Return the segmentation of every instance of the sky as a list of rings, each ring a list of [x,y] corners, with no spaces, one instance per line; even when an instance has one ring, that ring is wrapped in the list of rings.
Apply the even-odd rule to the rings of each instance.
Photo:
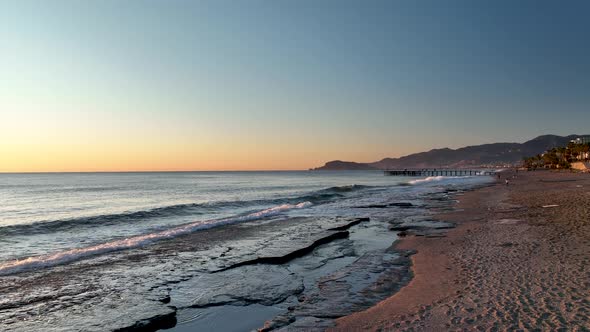
[[[334,159],[367,162],[433,149],[497,142],[522,142],[543,134],[590,134],[590,1],[309,1],[305,0],[127,1],[18,1],[0,0],[0,172],[198,170],[271,170],[306,169]]]

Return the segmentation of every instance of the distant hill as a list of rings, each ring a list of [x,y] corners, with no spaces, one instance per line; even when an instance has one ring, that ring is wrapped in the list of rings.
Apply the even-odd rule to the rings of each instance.
[[[378,168],[368,165],[370,164],[363,163],[349,162],[337,160],[328,162],[322,167],[315,169],[318,170],[377,170]]]
[[[455,168],[488,166],[513,165],[521,162],[524,157],[534,156],[557,146],[565,146],[569,141],[583,135],[558,136],[554,135],[543,135],[523,143],[497,143],[469,146],[457,149],[434,149],[427,152],[416,153],[398,158],[385,158],[379,161],[371,163],[361,163],[341,161],[335,161],[327,162],[324,166],[316,168],[316,170],[360,170],[414,168],[435,168],[450,167]]]

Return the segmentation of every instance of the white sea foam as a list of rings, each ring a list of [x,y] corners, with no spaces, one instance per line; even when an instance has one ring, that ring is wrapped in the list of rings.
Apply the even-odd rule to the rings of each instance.
[[[412,180],[407,183],[412,184],[418,184],[423,183],[436,181],[440,181],[444,179],[446,177],[442,176],[430,176],[432,177],[428,177],[421,179]]]
[[[83,248],[73,249],[52,254],[31,257],[24,259],[16,260],[0,264],[0,275],[6,275],[13,274],[25,271],[49,267],[74,261],[90,256],[98,255],[110,252],[140,247],[159,240],[168,239],[191,233],[197,231],[219,226],[255,220],[276,215],[289,210],[305,208],[311,206],[312,202],[303,202],[298,204],[285,204],[277,206],[245,215],[222,219],[199,221],[191,223],[160,232],[137,236]]]
[[[409,181],[408,183],[412,185],[439,181],[456,179],[460,179],[471,178],[468,176],[430,176],[432,177],[427,177],[422,179],[418,179]]]

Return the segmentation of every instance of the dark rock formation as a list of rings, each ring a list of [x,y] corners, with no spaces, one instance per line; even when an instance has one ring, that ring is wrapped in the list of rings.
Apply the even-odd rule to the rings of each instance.
[[[347,238],[349,235],[349,231],[338,231],[316,240],[308,246],[299,249],[288,253],[287,255],[260,257],[250,260],[242,261],[223,268],[212,272],[216,273],[239,267],[248,265],[263,264],[284,264],[296,258],[301,257],[309,253],[319,246],[330,242],[339,239]],[[362,220],[358,220],[359,224]]]
[[[279,315],[267,322],[260,331],[270,331],[275,330],[284,331],[308,331],[325,330],[334,324],[333,319],[347,315],[368,308],[373,304],[389,296],[409,282],[412,276],[410,269],[411,262],[410,257],[415,251],[394,251],[391,247],[385,250],[372,251],[361,256],[351,265],[338,271],[337,273],[323,277],[319,282],[321,286],[315,291],[297,303],[287,312]]]
[[[358,206],[355,208],[386,208],[389,206],[386,204],[371,204],[373,205]]]
[[[370,220],[370,218],[358,218],[345,225],[340,226],[328,229],[334,231],[341,231],[349,229],[349,228],[358,224],[362,222],[366,222]]]
[[[407,208],[415,206],[411,203],[407,202],[401,202],[397,203],[392,203],[388,205],[391,206]]]
[[[176,311],[175,311],[168,314],[156,316],[147,320],[142,320],[135,323],[134,325],[127,327],[114,330],[116,332],[154,332],[163,329],[168,329],[173,327],[177,325]]]

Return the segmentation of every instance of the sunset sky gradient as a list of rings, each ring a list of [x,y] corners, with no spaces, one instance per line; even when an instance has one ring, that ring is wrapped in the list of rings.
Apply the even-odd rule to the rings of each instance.
[[[589,1],[242,1],[0,1],[0,172],[61,171],[233,170],[306,169],[334,159],[369,162],[425,150],[495,142],[521,142],[542,134],[590,134],[590,21]]]

